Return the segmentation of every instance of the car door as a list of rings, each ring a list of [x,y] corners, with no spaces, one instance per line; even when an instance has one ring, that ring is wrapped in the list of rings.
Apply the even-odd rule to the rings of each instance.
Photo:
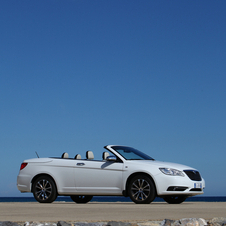
[[[105,195],[122,195],[122,181],[123,163],[121,162],[102,161],[88,160],[76,160],[74,171],[74,174],[76,190],[79,194]]]

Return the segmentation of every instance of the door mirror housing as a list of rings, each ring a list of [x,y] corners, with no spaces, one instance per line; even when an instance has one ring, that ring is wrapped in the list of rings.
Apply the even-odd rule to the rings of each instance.
[[[109,156],[105,159],[108,161],[116,161],[117,159],[117,157],[115,156]]]

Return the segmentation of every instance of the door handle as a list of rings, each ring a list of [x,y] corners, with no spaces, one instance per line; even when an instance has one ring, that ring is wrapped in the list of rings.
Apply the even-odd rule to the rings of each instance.
[[[83,163],[77,163],[78,166],[82,166],[86,164]]]

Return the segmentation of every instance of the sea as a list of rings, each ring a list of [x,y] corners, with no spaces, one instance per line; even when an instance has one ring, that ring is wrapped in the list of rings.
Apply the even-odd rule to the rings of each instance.
[[[185,202],[226,202],[226,196],[195,196],[187,198]],[[89,202],[132,202],[130,198],[129,197],[117,196],[94,196],[92,200]],[[0,202],[38,202],[32,197],[0,197]],[[60,196],[54,201],[57,202],[73,202],[70,197],[66,196]],[[161,198],[157,197],[154,201],[155,202],[166,202]]]

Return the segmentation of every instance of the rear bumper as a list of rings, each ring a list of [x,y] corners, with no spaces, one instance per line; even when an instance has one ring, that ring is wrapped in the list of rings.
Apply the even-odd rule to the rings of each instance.
[[[19,191],[24,192],[31,192],[31,180],[30,176],[26,175],[18,175],[17,178],[17,187]]]

